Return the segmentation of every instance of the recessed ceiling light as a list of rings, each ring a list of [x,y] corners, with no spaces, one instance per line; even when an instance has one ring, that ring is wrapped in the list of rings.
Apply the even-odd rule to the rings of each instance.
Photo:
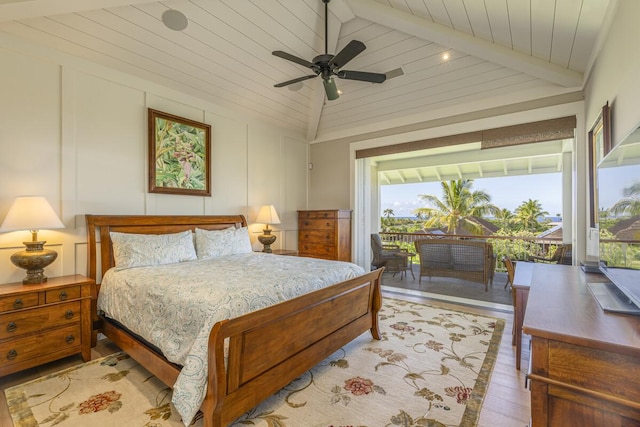
[[[162,13],[162,21],[166,27],[172,30],[179,31],[184,30],[188,24],[188,20],[186,16],[181,12],[173,9],[169,9]]]
[[[442,60],[444,61],[448,61],[450,58],[450,53],[448,52],[443,52],[441,56]]]

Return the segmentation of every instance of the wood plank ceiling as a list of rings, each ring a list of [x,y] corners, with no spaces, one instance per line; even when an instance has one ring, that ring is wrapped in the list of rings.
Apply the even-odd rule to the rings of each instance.
[[[326,101],[320,78],[305,81],[299,91],[272,87],[276,83],[309,74],[308,69],[270,54],[279,49],[309,60],[324,52],[324,4],[319,0],[93,0],[0,0],[0,36],[27,40],[152,81],[297,132],[312,141],[353,134],[362,129],[423,120],[435,111],[498,99],[523,100],[581,90],[610,0],[332,0],[329,5],[329,53],[337,52],[353,39],[363,41],[368,48],[348,64],[347,69],[384,73],[401,70],[403,74],[378,84],[337,79],[342,95],[336,101]],[[165,28],[160,18],[167,9],[178,9],[190,20],[183,32]]]

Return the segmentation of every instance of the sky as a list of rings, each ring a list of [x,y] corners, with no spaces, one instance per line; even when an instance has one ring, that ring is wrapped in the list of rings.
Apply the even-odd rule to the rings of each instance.
[[[474,179],[471,191],[483,190],[490,195],[492,203],[502,209],[507,208],[513,212],[519,205],[531,199],[539,201],[543,210],[547,211],[551,217],[562,213],[562,177],[561,173],[530,175]],[[388,208],[392,209],[395,217],[415,217],[414,210],[425,205],[420,201],[419,194],[432,194],[442,200],[442,190],[440,182],[431,183],[388,185],[381,186],[381,213]]]

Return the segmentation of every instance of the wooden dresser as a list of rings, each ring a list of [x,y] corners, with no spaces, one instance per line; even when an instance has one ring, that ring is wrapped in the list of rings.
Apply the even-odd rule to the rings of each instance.
[[[298,246],[299,256],[320,258],[332,260],[351,261],[351,210],[302,210],[298,212]]]
[[[80,353],[85,362],[91,359],[91,303],[95,285],[93,280],[80,275],[72,275],[60,277],[50,278],[45,283],[24,285],[19,283],[0,284],[0,377],[74,354]]]
[[[584,273],[579,267],[544,264],[534,264],[523,328],[524,332],[531,335],[531,363],[529,376],[531,395],[532,427],[549,426],[569,426],[592,427],[610,426],[627,427],[640,425],[640,317],[605,313],[587,288],[585,283],[606,281],[602,275]]]

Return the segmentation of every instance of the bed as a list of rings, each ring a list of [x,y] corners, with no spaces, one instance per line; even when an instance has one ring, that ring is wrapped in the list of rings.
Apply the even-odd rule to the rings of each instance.
[[[205,427],[218,427],[227,425],[350,341],[369,330],[374,339],[380,339],[377,315],[381,305],[380,280],[382,269],[359,275],[240,316],[216,321],[206,338],[206,383],[201,408]],[[103,276],[117,270],[112,236],[125,235],[171,235],[186,232],[226,230],[246,227],[246,219],[241,215],[211,216],[153,216],[87,215],[88,275],[96,281],[99,295]],[[172,386],[177,382],[183,366],[170,362],[156,346],[106,316],[96,314],[95,330],[101,332],[167,385]],[[278,257],[278,263],[289,257],[261,254],[255,257]],[[323,260],[327,263],[348,264]],[[243,257],[254,259],[249,253]]]

